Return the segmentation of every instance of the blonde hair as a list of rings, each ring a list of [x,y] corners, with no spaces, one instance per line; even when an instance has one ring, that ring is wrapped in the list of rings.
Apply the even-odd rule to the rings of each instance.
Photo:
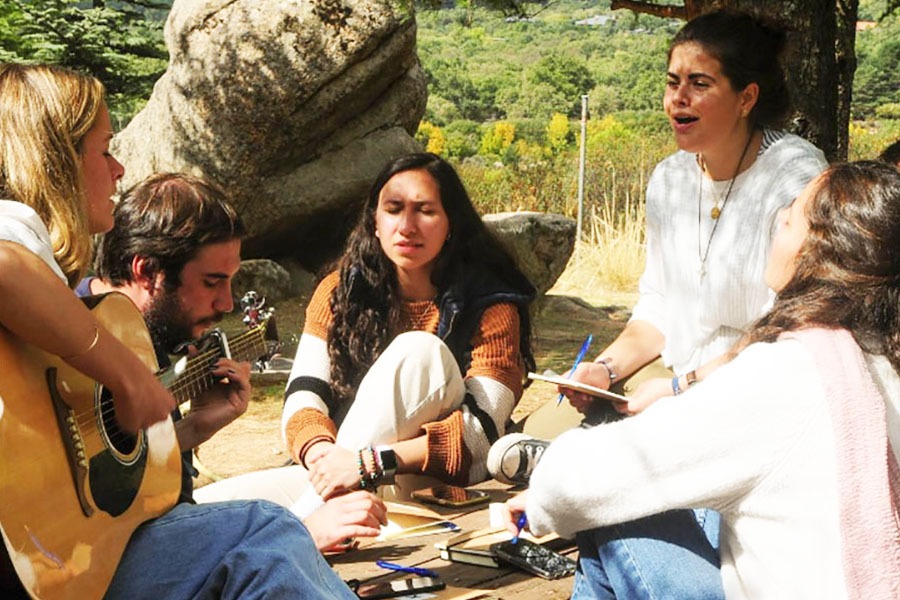
[[[49,230],[54,257],[72,286],[84,275],[90,262],[92,250],[82,173],[81,143],[105,105],[105,88],[96,78],[52,65],[1,64],[0,69],[0,192],[3,198],[21,202],[34,209]]]

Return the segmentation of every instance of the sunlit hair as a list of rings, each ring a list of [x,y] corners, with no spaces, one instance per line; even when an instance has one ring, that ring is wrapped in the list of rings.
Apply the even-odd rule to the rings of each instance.
[[[179,287],[182,269],[204,246],[243,237],[246,233],[245,226],[233,207],[228,203],[221,188],[210,182],[186,174],[162,173],[148,177],[125,192],[114,210],[114,227],[103,236],[98,246],[94,267],[98,276],[118,287],[133,280],[132,259],[137,256],[147,258],[149,267],[163,274],[166,286],[170,290]]]
[[[35,210],[49,230],[54,257],[72,286],[77,282],[89,266],[92,251],[80,154],[84,137],[94,124],[105,103],[104,86],[95,78],[56,66],[40,65],[2,64],[0,68],[0,197],[25,203]]]
[[[699,16],[686,23],[675,37],[669,49],[669,59],[674,48],[682,44],[692,42],[699,44],[705,52],[719,61],[723,73],[729,80],[733,90],[741,91],[753,82],[759,86],[758,100],[748,116],[754,128],[777,128],[783,125],[791,109],[791,104],[780,57],[785,47],[785,34],[780,29],[746,13],[728,10],[717,10]]]
[[[375,234],[377,209],[381,190],[394,175],[406,171],[421,170],[430,174],[438,185],[441,203],[448,218],[450,235],[436,259],[431,278],[440,296],[455,282],[461,282],[474,267],[484,268],[501,278],[508,277],[510,281],[525,279],[512,257],[488,229],[475,209],[463,184],[453,167],[443,159],[431,153],[420,153],[401,157],[387,164],[375,179],[357,225],[349,236],[346,250],[340,262],[340,280],[330,302],[334,317],[328,337],[328,348],[332,366],[331,379],[335,392],[344,400],[351,399],[361,379],[395,334],[401,303],[395,266],[384,253]],[[530,323],[525,322],[521,336],[520,352],[527,369],[533,370]]]
[[[900,371],[900,209],[900,171],[884,162],[864,161],[832,165],[814,182],[815,190],[805,208],[809,232],[798,253],[795,273],[778,295],[771,311],[759,320],[746,341],[774,341],[781,332],[819,326],[848,329],[866,351],[886,355],[896,370]]]

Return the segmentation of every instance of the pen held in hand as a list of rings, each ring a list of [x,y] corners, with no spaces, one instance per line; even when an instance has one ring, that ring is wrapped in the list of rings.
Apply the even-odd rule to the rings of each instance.
[[[513,544],[517,544],[522,531],[527,524],[527,520],[526,513],[523,511],[516,521],[517,532],[516,535],[512,538],[511,543]]]
[[[576,369],[584,358],[592,342],[592,334],[588,334],[579,351],[575,359],[573,366],[566,376],[567,379],[572,377]],[[560,393],[557,399],[557,407],[561,404],[564,394]]]

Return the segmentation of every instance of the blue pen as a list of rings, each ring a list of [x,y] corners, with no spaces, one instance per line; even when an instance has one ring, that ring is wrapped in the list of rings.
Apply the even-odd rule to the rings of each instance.
[[[376,560],[376,566],[394,571],[412,574],[424,577],[438,577],[437,573],[429,569],[418,567],[409,567],[382,560]]]
[[[583,360],[592,342],[592,334],[588,334],[579,351],[576,357],[572,368],[568,373],[566,377],[567,379],[571,377],[575,370]],[[564,394],[560,393],[557,400],[557,407],[561,404]]]
[[[516,545],[519,540],[520,535],[527,523],[526,513],[522,512],[516,522],[517,530],[516,535],[512,538],[511,543]]]

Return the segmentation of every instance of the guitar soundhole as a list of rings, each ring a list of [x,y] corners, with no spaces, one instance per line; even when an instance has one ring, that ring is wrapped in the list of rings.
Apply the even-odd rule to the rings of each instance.
[[[120,461],[127,464],[137,459],[140,454],[143,437],[141,433],[135,434],[128,433],[121,428],[117,421],[111,393],[102,386],[98,386],[99,390],[99,409],[97,413],[100,417],[101,422],[99,428],[103,433],[106,443]]]

